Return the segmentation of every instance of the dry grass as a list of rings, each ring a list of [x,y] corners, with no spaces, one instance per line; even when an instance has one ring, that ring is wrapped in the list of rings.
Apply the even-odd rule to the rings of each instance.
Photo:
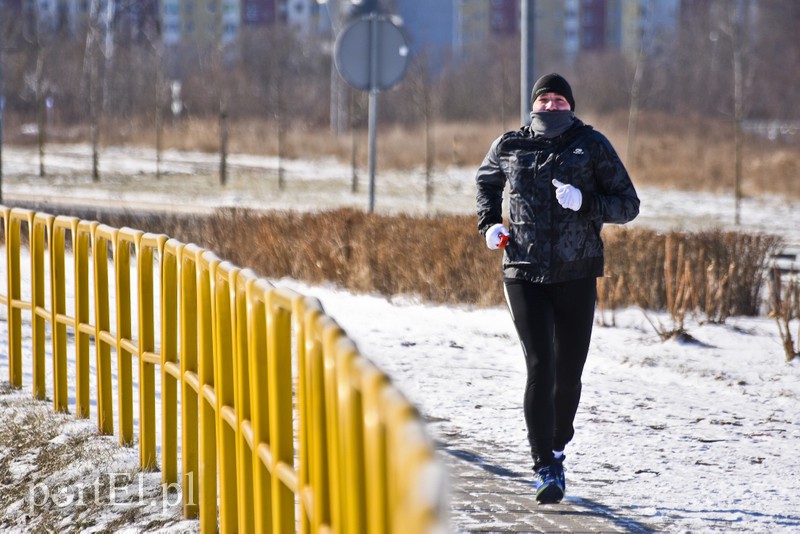
[[[39,498],[34,489],[52,484],[51,477],[68,469],[71,464],[82,459],[87,462],[108,460],[93,455],[89,442],[90,434],[77,435],[59,443],[52,441],[59,433],[62,425],[70,420],[69,415],[52,413],[52,406],[48,403],[37,401],[22,393],[14,395],[7,383],[3,383],[0,393],[3,397],[1,412],[0,448],[5,452],[0,457],[0,481],[2,485],[0,492],[0,509],[11,511],[20,508],[20,512],[28,514],[26,521],[35,529],[54,532],[64,528],[60,525],[63,515],[56,504],[49,499],[41,498],[41,506],[32,506]],[[16,519],[0,515],[0,528],[10,528],[16,523]],[[94,523],[77,520],[74,527],[79,528],[91,527]],[[20,465],[27,464],[28,468],[20,473]],[[59,481],[60,488],[64,482]]]
[[[502,298],[497,286],[486,281],[499,281],[499,255],[492,255],[482,247],[482,240],[475,229],[475,222],[468,217],[437,217],[435,222],[436,232],[428,231],[434,222],[405,215],[375,216],[354,210],[340,210],[315,214],[278,213],[269,215],[259,215],[243,210],[225,210],[217,213],[208,223],[209,247],[238,264],[250,266],[264,276],[276,278],[287,276],[315,283],[330,281],[360,292],[377,292],[385,295],[412,294],[433,302],[495,304]],[[230,239],[231,228],[256,228],[248,243]]]
[[[376,216],[346,209],[313,214],[283,213],[260,215],[244,210],[225,210],[199,222],[183,216],[107,215],[102,222],[160,232],[214,250],[219,256],[269,277],[289,276],[312,282],[330,281],[357,291],[416,294],[429,301],[486,305],[502,303],[500,281],[500,255],[486,250],[475,229],[474,217],[436,215],[435,233],[427,229],[431,221],[407,216]],[[703,313],[708,321],[723,321],[732,314],[759,314],[765,259],[777,244],[775,237],[709,232],[666,236],[652,231],[609,227],[605,230],[608,280],[601,281],[601,310],[610,311],[620,306],[639,305],[647,309],[670,310],[678,329],[685,313]],[[688,190],[731,191],[733,182],[732,124],[699,118],[649,114],[640,119],[635,154],[627,164],[636,183]],[[793,145],[751,139],[746,143],[744,193],[771,192],[800,197],[800,155]],[[459,123],[433,124],[434,166],[478,166],[492,140],[505,129],[499,122],[491,124]],[[408,168],[425,166],[426,140],[423,127],[382,126],[379,136],[379,164],[383,167]],[[334,137],[327,127],[288,127],[282,139],[282,155],[301,159],[305,154],[331,155],[349,163],[353,141],[350,134]],[[164,131],[164,148],[217,150],[219,125],[213,120],[168,121]],[[231,153],[277,154],[278,141],[276,124],[254,121],[244,121],[229,125]],[[103,143],[154,145],[155,133],[147,122],[103,125]],[[627,113],[584,118],[606,134],[626,160]],[[366,165],[366,132],[356,132],[358,165]],[[101,215],[94,210],[85,218],[96,219]]]
[[[730,122],[706,119],[699,117],[675,116],[658,113],[647,113],[638,121],[636,141],[633,146],[634,155],[627,154],[628,116],[624,112],[612,115],[592,117],[586,120],[607,135],[619,153],[637,184],[692,191],[729,192],[733,190],[735,173],[734,160],[734,125]],[[747,136],[743,150],[743,195],[748,196],[766,192],[785,194],[793,198],[800,198],[800,156],[797,149],[797,141],[793,144]]]
[[[115,227],[127,226],[166,234],[188,243],[195,243],[240,266],[252,268],[259,275],[274,278],[289,277],[313,283],[330,282],[357,292],[373,292],[386,295],[409,294],[430,302],[487,306],[503,304],[501,254],[487,250],[476,229],[476,217],[457,215],[436,215],[435,220],[405,215],[380,215],[349,209],[312,213],[278,212],[264,213],[241,209],[225,209],[207,217],[91,213],[92,217]],[[606,247],[606,277],[600,281],[600,309],[613,324],[613,309],[636,305],[648,310],[670,311],[678,330],[686,313],[699,314],[708,322],[721,322],[733,315],[759,315],[764,307],[762,297],[768,261],[781,245],[781,239],[774,236],[717,231],[661,234],[649,229],[609,227],[603,230]]]
[[[673,232],[662,234],[646,229],[609,228],[604,231],[607,276],[614,280],[623,279],[628,290],[621,293],[614,302],[615,306],[638,305],[646,309],[669,311],[680,329],[683,316],[688,312],[701,313],[708,322],[721,322],[733,315],[759,315],[762,305],[761,297],[768,260],[780,247],[782,240],[774,236],[734,232],[710,231],[693,233]]]
[[[791,361],[796,357],[800,356],[800,281],[796,272],[785,276],[776,268],[770,274],[770,289],[771,307],[770,316],[775,317],[787,361]],[[797,329],[796,337],[792,335],[792,330],[796,325]]]
[[[609,115],[580,117],[606,135],[616,148],[637,184],[692,190],[731,192],[734,184],[734,127],[731,122],[686,116],[676,116],[660,113],[646,113],[639,119],[633,154],[627,154],[628,113],[617,113]],[[288,158],[302,158],[310,154],[334,156],[344,163],[352,162],[354,145],[356,163],[363,168],[368,164],[367,131],[363,129],[337,136],[325,125],[285,125],[280,144],[276,122],[242,120],[228,125],[229,152],[236,153],[279,155]],[[800,198],[800,154],[796,143],[774,142],[757,138],[746,138],[743,156],[743,195],[752,195],[767,192]],[[479,165],[493,140],[505,130],[517,128],[516,123],[504,125],[497,122],[432,122],[430,144],[433,149],[433,165],[438,168],[454,165],[473,167]],[[379,123],[378,146],[378,165],[382,168],[412,169],[426,166],[428,141],[423,125],[404,126]],[[220,144],[219,124],[216,118],[192,118],[175,121],[169,118],[163,129],[163,148],[218,152]],[[106,122],[101,127],[101,143],[105,145],[127,144],[155,147],[157,134],[151,120],[136,119],[124,122]],[[88,126],[56,126],[49,137],[53,142],[89,140]],[[9,113],[6,141],[15,144],[36,143],[35,137],[21,135],[18,120]]]
[[[487,250],[471,216],[437,215],[435,221],[405,215],[381,216],[348,209],[317,213],[260,213],[244,210],[222,210],[209,217],[107,213],[95,209],[89,214],[75,210],[69,214],[119,227],[128,226],[151,232],[161,232],[187,243],[196,243],[235,263],[270,278],[290,277],[313,283],[330,282],[357,292],[415,295],[428,302],[487,306],[502,305],[501,254]],[[603,232],[606,246],[606,276],[599,280],[599,321],[614,325],[614,309],[636,305],[646,310],[668,311],[672,325],[653,324],[662,338],[684,333],[685,314],[697,314],[712,322],[723,322],[732,315],[759,315],[767,260],[780,244],[776,237],[716,231],[660,234],[646,229],[608,228]],[[627,162],[636,183],[692,190],[731,191],[733,170],[731,125],[683,118],[651,117],[641,125],[635,160]],[[49,445],[67,415],[51,413],[50,404],[28,399],[16,418],[6,415],[7,399],[0,404],[0,509],[9,510],[28,499],[30,487],[86,458],[97,464],[98,453],[86,435],[75,436],[57,445]],[[745,156],[745,193],[774,192],[800,198],[799,159],[797,147],[751,140]],[[478,165],[492,140],[504,129],[500,124],[436,124],[434,130],[435,165]],[[291,158],[328,154],[350,162],[352,140],[348,134],[337,138],[324,127],[286,131],[282,155]],[[380,133],[381,165],[398,168],[421,167],[425,161],[425,135],[422,128],[387,128]],[[800,354],[789,329],[800,317],[797,278],[783,282],[774,277],[771,304],[789,360]],[[37,506],[25,527],[42,531],[62,530],[66,520],[73,529],[92,528],[101,510],[90,498],[83,507],[65,510],[55,506]],[[213,121],[192,120],[168,124],[164,132],[164,148],[216,151],[218,146],[218,125]],[[275,155],[278,144],[275,125],[256,122],[231,124],[231,152]],[[109,145],[128,144],[155,145],[155,133],[148,123],[104,125],[103,142]],[[627,117],[620,115],[587,120],[609,136],[625,160]],[[113,530],[141,520],[142,508],[128,507],[103,526]],[[82,128],[62,129],[62,141],[78,142],[89,137]],[[356,137],[358,165],[366,166],[366,134],[360,131]],[[11,467],[23,457],[30,457],[33,467],[20,478]],[[176,517],[153,516],[147,528],[155,528],[176,521]],[[20,528],[19,521],[0,514],[0,529]],[[100,478],[103,496],[109,492],[108,478]],[[0,384],[0,397],[9,393],[8,385]],[[61,484],[78,484],[80,479],[65,478]],[[31,139],[9,139],[17,144]]]
[[[161,506],[161,473],[140,473],[136,467],[138,456],[134,449],[121,449],[115,436],[98,436],[94,423],[88,420],[76,421],[72,415],[52,412],[52,403],[34,400],[28,392],[12,389],[6,381],[0,384],[0,531],[58,532],[78,532],[88,530],[109,532],[137,525],[153,530],[180,522],[180,507],[176,498],[174,506]]]

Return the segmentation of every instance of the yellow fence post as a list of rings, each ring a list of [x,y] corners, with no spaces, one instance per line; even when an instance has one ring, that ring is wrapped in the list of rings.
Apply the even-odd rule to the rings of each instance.
[[[388,520],[386,474],[387,463],[386,452],[385,422],[382,416],[380,407],[382,390],[389,384],[386,376],[366,360],[362,358],[359,362],[361,370],[363,397],[364,422],[365,462],[369,467],[366,476],[366,492],[370,499],[370,503],[366,510],[367,518],[368,532],[377,533],[388,531]]]
[[[236,286],[239,269],[228,262],[222,262],[217,265],[214,271],[213,295],[214,303],[214,356],[213,360],[214,382],[214,389],[216,396],[216,439],[218,455],[219,485],[219,529],[221,533],[236,532],[238,527],[237,471],[236,460],[236,436],[238,432],[238,419],[237,414],[239,407],[236,403],[234,384],[236,339],[234,335],[236,331],[237,318],[233,291]]]
[[[198,359],[198,300],[196,255],[199,249],[193,244],[183,246],[180,257],[181,265],[181,285],[180,322],[181,338],[180,342],[181,382],[182,445],[181,445],[184,511],[184,516],[188,518],[197,518],[200,511],[199,503],[200,493],[198,443],[198,430],[199,384],[197,375]]]
[[[10,305],[11,301],[10,294],[11,279],[10,281],[9,271],[11,252],[11,248],[9,245],[9,217],[11,209],[4,206],[0,205],[0,216],[2,216],[2,228],[3,232],[2,241],[5,245],[6,267],[6,281],[4,289],[5,293],[0,295],[0,302],[6,306],[8,313],[11,309]]]
[[[2,213],[3,223],[3,242],[5,243],[6,265],[6,282],[5,293],[0,299],[6,306],[9,335],[7,340],[9,364],[9,381],[12,387],[15,386],[13,365],[14,361],[12,347],[14,338],[12,331],[14,309],[13,305],[13,267],[12,262],[15,258],[18,262],[18,254],[14,254],[13,239],[10,233],[10,217],[11,209],[4,206],[0,206],[0,213]]]
[[[213,290],[214,272],[219,261],[212,253],[198,249],[196,255],[197,275],[198,329],[198,361],[199,443],[199,490],[199,515],[201,528],[209,529],[217,524],[217,505],[216,420],[215,413],[216,401],[214,387],[214,330],[213,326],[214,308]]]
[[[234,314],[236,318],[234,333],[234,390],[236,410],[236,460],[238,523],[238,532],[247,533],[255,531],[253,483],[253,446],[251,420],[251,403],[248,334],[248,309],[247,286],[257,278],[251,270],[243,270],[237,274],[234,284]]]
[[[180,332],[179,320],[181,281],[181,259],[184,245],[176,240],[170,239],[163,245],[161,267],[161,363],[162,463],[162,483],[168,485],[178,483],[178,464],[177,460],[178,442],[178,386],[181,375],[180,349],[178,343]],[[186,486],[184,494],[193,488]],[[183,436],[187,432],[184,427]]]
[[[52,332],[54,410],[68,409],[67,358],[70,326],[75,328],[76,416],[90,416],[90,349],[93,341],[96,354],[98,430],[113,435],[115,414],[119,419],[119,443],[132,444],[134,437],[132,357],[138,357],[140,467],[156,468],[156,365],[161,367],[162,480],[168,489],[181,480],[184,518],[200,518],[200,530],[228,532],[324,532],[417,533],[442,531],[443,477],[418,413],[381,372],[365,358],[317,300],[277,287],[197,246],[128,228],[116,229],[98,223],[1,207],[7,258],[7,295],[0,295],[8,310],[9,379],[17,388],[22,385],[22,310],[31,309],[33,393],[42,397],[48,385],[45,370],[47,322]],[[74,317],[69,317],[66,260],[69,241],[74,255]],[[20,267],[24,237],[30,249],[30,283]],[[113,404],[112,375],[117,371],[117,413]],[[132,298],[132,270],[136,269],[136,299]],[[30,284],[30,301],[25,300],[22,282]],[[116,369],[111,358],[112,347],[117,352]],[[95,316],[91,319],[92,288]],[[179,438],[182,462],[178,465]]]
[[[21,209],[12,209],[8,214],[6,229],[6,233],[8,257],[7,265],[8,289],[8,320],[9,342],[9,381],[12,386],[18,388],[22,388],[22,309],[26,307],[26,303],[22,302],[21,268],[20,263],[22,240],[22,223],[25,222],[25,230],[30,234],[33,216],[33,212]]]
[[[430,502],[425,496],[430,494],[437,495],[442,494],[443,472],[434,466],[432,447],[423,431],[418,413],[395,388],[386,388],[383,393],[384,412],[387,425],[387,445],[393,453],[387,467],[387,474],[389,478],[389,504],[390,532],[403,532],[410,530],[417,532],[425,532],[435,529],[441,512],[436,506],[442,502]],[[416,466],[415,470],[409,470],[407,466]]]
[[[54,410],[65,413],[68,409],[67,345],[67,326],[75,327],[75,321],[67,315],[66,281],[66,243],[68,235],[71,243],[74,240],[79,219],[72,217],[57,217],[52,226],[52,235],[50,247],[51,259],[51,278],[53,369]]]
[[[303,320],[305,326],[304,333],[306,340],[307,378],[310,384],[306,389],[308,393],[308,399],[305,405],[309,414],[309,468],[310,472],[309,481],[313,489],[313,511],[311,525],[312,532],[318,532],[322,527],[332,525],[332,482],[329,449],[329,442],[331,434],[328,430],[327,405],[329,398],[325,383],[326,378],[323,342],[317,326],[322,317],[322,307],[316,301],[313,306],[305,305]]]
[[[293,428],[291,316],[292,302],[297,295],[287,290],[272,288],[267,294],[268,329],[267,350],[269,413],[269,446],[271,454],[271,476],[273,507],[273,528],[275,532],[286,532],[295,526],[294,503],[294,493],[296,485],[293,468],[294,454],[294,439]]]
[[[343,454],[341,450],[341,425],[339,409],[339,396],[337,375],[338,371],[334,344],[341,332],[338,326],[328,316],[322,316],[318,322],[319,333],[323,348],[324,389],[326,397],[326,403],[327,457],[330,480],[329,486],[330,490],[331,524],[333,528],[342,530],[346,529],[343,496],[347,489],[344,483],[344,467]]]
[[[46,350],[45,346],[46,336],[46,327],[49,317],[45,296],[46,269],[45,250],[51,233],[54,216],[38,213],[34,215],[30,232],[31,274],[31,309],[33,360],[33,397],[42,400],[46,398],[46,385],[45,362]],[[58,397],[60,393],[56,391],[54,397]],[[58,405],[56,400],[53,405]]]
[[[362,404],[360,386],[355,366],[358,356],[354,344],[343,335],[336,339],[334,346],[337,370],[337,388],[340,394],[339,398],[340,422],[343,430],[340,432],[342,459],[344,470],[343,482],[346,490],[342,493],[347,529],[356,532],[363,532],[366,527],[365,487],[363,461],[364,457]]]
[[[94,244],[94,236],[98,223],[87,221],[79,221],[73,241],[73,250],[75,265],[75,299],[76,361],[76,415],[81,418],[88,418],[90,414],[90,353],[91,341],[96,334],[97,329],[91,321],[91,309],[90,290],[94,287],[89,276]]]
[[[268,457],[270,452],[265,444],[269,443],[269,382],[266,362],[267,346],[267,307],[265,286],[256,280],[247,285],[247,297],[249,304],[248,326],[249,344],[249,356],[251,412],[251,444],[253,452],[253,488],[255,532],[260,533],[272,532],[273,503],[268,463],[263,462],[261,452],[262,448],[266,450]]]
[[[125,445],[130,445],[134,444],[133,427],[133,381],[132,358],[134,354],[138,355],[139,349],[132,337],[132,310],[133,300],[131,294],[131,246],[134,250],[134,254],[138,255],[139,244],[142,235],[142,231],[123,228],[116,232],[116,247],[114,261],[115,270],[116,308],[117,387],[120,444]]]
[[[144,234],[139,241],[139,250],[137,254],[138,294],[138,318],[139,334],[138,353],[139,375],[139,432],[140,464],[143,469],[150,470],[157,468],[156,427],[156,407],[155,366],[161,364],[161,357],[156,352],[156,316],[155,287],[160,285],[160,280],[155,281],[154,262],[162,256],[166,236],[153,234]]]
[[[313,378],[313,366],[319,351],[315,350],[318,346],[309,334],[306,316],[321,308],[317,300],[306,298],[297,298],[294,303],[292,315],[297,343],[297,374],[298,450],[299,455],[298,470],[298,492],[299,531],[303,534],[318,531],[322,521],[324,500],[321,492],[314,492],[315,485],[314,481],[319,471],[319,463],[316,455],[317,449],[313,446],[318,442],[315,438],[319,433],[324,435],[324,430],[316,430],[318,408],[315,402],[315,394]]]
[[[94,267],[95,313],[95,343],[97,384],[98,428],[101,433],[110,435],[114,434],[111,357],[111,346],[116,349],[117,343],[116,337],[110,331],[110,302],[109,279],[109,247],[111,250],[112,258],[116,258],[116,238],[117,230],[105,225],[99,225],[95,228],[93,253]]]

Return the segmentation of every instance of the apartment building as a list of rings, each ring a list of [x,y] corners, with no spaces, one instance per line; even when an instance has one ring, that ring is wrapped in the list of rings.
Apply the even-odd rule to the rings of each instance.
[[[175,45],[188,42],[203,48],[219,42],[227,44],[234,42],[240,31],[242,23],[242,2],[238,0],[162,0],[160,7],[160,16],[163,23],[163,41],[165,45]]]
[[[221,42],[234,43],[243,28],[286,24],[295,29],[297,34],[324,40],[330,40],[332,9],[341,22],[341,14],[354,6],[353,0],[0,0],[7,13],[21,12],[41,27],[57,31],[65,29],[78,35],[86,28],[92,9],[96,9],[101,23],[114,30],[117,36],[141,37],[146,28],[160,28],[166,46],[187,43],[201,47]],[[682,2],[678,0],[533,0],[535,18],[534,35],[537,61],[553,58],[570,64],[579,54],[615,50],[634,56],[643,44],[643,39],[677,25]],[[379,10],[397,15],[402,22],[413,54],[427,53],[432,68],[438,69],[450,61],[458,61],[492,37],[515,37],[519,32],[520,0],[378,0]]]

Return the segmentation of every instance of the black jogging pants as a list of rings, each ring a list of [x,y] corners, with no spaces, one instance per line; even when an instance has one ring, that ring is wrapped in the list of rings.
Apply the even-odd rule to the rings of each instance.
[[[575,434],[573,424],[581,394],[581,378],[590,343],[597,294],[595,277],[560,283],[542,284],[513,279],[504,279],[506,299],[524,352],[527,369],[527,380],[524,395],[524,414],[535,469],[553,462],[552,450],[562,450]]]

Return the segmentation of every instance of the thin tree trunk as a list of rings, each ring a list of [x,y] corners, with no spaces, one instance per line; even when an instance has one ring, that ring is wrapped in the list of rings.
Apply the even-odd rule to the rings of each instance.
[[[423,87],[425,131],[426,143],[426,185],[425,189],[426,197],[426,204],[432,203],[434,190],[433,179],[434,153],[435,149],[432,132],[433,122],[431,100],[427,83]]]
[[[161,46],[162,42],[159,35],[155,48],[155,117],[156,139],[156,179],[160,181],[161,175],[161,165],[163,138],[163,87],[162,48]]]
[[[640,43],[631,90],[631,96],[629,110],[629,119],[627,135],[626,156],[627,164],[632,170],[635,166],[635,150],[638,120],[640,87],[644,69],[644,44]]]
[[[734,144],[735,166],[734,184],[735,206],[735,225],[740,225],[740,207],[742,195],[741,185],[742,177],[742,162],[743,134],[742,130],[743,116],[743,78],[742,53],[740,39],[740,20],[739,3],[732,3],[732,24],[734,91]]]
[[[88,80],[90,132],[92,151],[92,178],[95,183],[100,180],[98,147],[99,143],[98,95],[97,94],[98,86],[99,38],[98,34],[99,0],[91,0],[90,9],[89,28],[88,28],[85,54],[88,68]]]
[[[44,101],[45,97],[43,83],[44,53],[37,33],[36,56],[36,69],[35,74],[36,94],[35,98],[37,115],[37,138],[39,154],[39,177],[46,177],[44,161],[46,138],[45,104]]]
[[[219,109],[220,146],[220,186],[226,186],[228,177],[227,172],[228,140],[228,133],[227,108],[225,96],[220,94]]]

